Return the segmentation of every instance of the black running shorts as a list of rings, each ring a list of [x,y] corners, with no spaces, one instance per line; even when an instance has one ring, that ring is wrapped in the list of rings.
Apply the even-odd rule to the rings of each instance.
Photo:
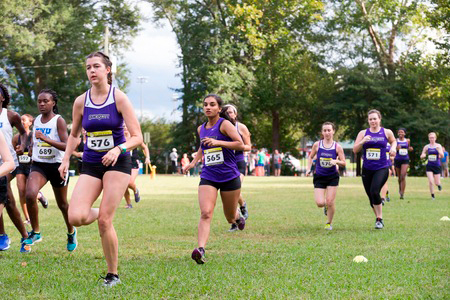
[[[201,178],[199,185],[209,185],[214,187],[218,190],[225,191],[232,191],[237,190],[241,188],[241,182],[240,177],[236,177],[236,178],[229,181],[223,182],[216,182]]]
[[[7,193],[7,178],[6,176],[2,176],[1,178],[0,176],[0,204],[2,204],[6,206],[8,200]]]
[[[238,169],[241,174],[245,175],[246,163],[243,159],[242,161],[237,161],[237,165]]]
[[[400,167],[404,164],[409,164],[409,160],[394,160],[394,164],[395,168],[402,168]]]
[[[60,165],[60,163],[51,163],[33,162],[31,168],[31,172],[29,173],[36,172],[37,172],[41,174],[51,183],[52,187],[54,187],[58,188],[63,187],[67,185],[69,181],[65,182],[60,176],[58,169]]]
[[[428,166],[427,164],[426,168],[426,172],[432,172],[434,175],[441,174],[441,166]]]
[[[131,175],[131,157],[129,156],[121,157],[120,156],[114,166],[105,166],[101,163],[95,163],[87,162],[83,161],[82,166],[81,174],[88,175],[100,179],[102,179],[105,173],[109,171],[118,171],[126,174]]]
[[[327,176],[323,176],[315,174],[314,175],[313,180],[314,188],[325,189],[329,186],[338,186],[339,184],[339,180],[340,178],[338,173],[335,173],[337,174]]]

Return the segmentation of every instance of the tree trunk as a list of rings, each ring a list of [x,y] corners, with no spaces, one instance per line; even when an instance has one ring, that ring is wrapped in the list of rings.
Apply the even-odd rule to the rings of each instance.
[[[272,111],[272,152],[275,150],[280,150],[280,124],[279,111],[275,109],[273,110]]]

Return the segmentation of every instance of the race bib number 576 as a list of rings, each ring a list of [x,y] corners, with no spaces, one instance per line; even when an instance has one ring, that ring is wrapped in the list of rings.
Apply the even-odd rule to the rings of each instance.
[[[88,132],[87,135],[87,145],[89,149],[99,152],[104,152],[109,150],[113,148],[114,146],[114,142],[112,132],[111,130],[104,130],[106,131]]]

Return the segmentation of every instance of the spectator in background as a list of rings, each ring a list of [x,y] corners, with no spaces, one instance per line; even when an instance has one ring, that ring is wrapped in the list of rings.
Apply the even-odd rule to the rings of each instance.
[[[271,167],[271,164],[270,159],[271,161],[271,156],[269,152],[268,151],[267,149],[266,152],[264,164],[265,176],[270,176],[271,170],[270,171]]]
[[[443,147],[444,156],[441,160],[442,172],[442,177],[444,178],[448,178],[449,176],[448,167],[449,157],[449,153],[450,152],[446,151],[445,147]]]
[[[253,150],[249,153],[248,164],[248,170],[251,175],[257,175],[252,172],[255,170],[257,158],[257,150]]]
[[[184,153],[182,158],[181,161],[181,166],[183,169],[188,166],[190,162],[187,154],[185,153]],[[190,176],[190,174],[191,173],[187,172],[188,173],[183,176]]]
[[[194,176],[198,176],[199,174],[199,164],[201,163],[197,162],[193,169],[193,171],[192,175]],[[192,156],[192,160],[194,160],[197,154],[197,152],[193,152],[191,156]]]
[[[172,170],[172,174],[177,174],[178,172],[177,167],[178,169],[178,165],[177,162],[178,158],[177,149],[175,148],[173,148],[172,151],[169,156],[171,161]]]
[[[263,147],[259,152],[256,159],[257,159],[256,170],[256,176],[264,176],[264,168],[265,160],[266,156]]]
[[[275,150],[273,156],[274,172],[274,176],[280,176],[281,172],[281,169],[282,159],[281,155],[278,150]]]

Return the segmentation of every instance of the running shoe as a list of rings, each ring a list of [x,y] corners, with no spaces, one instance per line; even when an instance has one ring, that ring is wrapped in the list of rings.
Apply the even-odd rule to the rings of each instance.
[[[404,200],[404,196],[402,195],[400,195],[400,200]]]
[[[442,186],[440,185],[438,185],[438,190],[441,191],[442,191]]]
[[[126,209],[130,209],[133,208],[131,204],[125,206]]]
[[[23,223],[27,225],[30,225],[31,224],[30,220],[25,220]]]
[[[34,245],[34,243],[42,241],[42,238],[40,233],[36,233],[33,231],[32,230],[29,234],[28,238],[24,240],[24,244],[29,245]]]
[[[8,236],[9,235],[4,234],[2,235],[0,235],[0,251],[4,251],[9,249],[10,248],[10,244],[11,242]]]
[[[67,250],[71,252],[75,250],[77,247],[77,231],[75,227],[74,228],[74,232],[71,234],[67,234]]]
[[[381,202],[382,206],[386,205],[385,204],[385,199],[383,198],[382,197]]]
[[[134,194],[135,201],[137,204],[140,200],[140,194],[138,189],[136,187],[136,192]]]
[[[231,228],[227,231],[230,232],[234,232],[238,230],[238,225],[235,223],[234,222],[231,226]]]
[[[39,199],[39,200],[42,205],[44,209],[48,208],[48,202],[47,198],[43,195],[43,193],[39,191],[40,198]]]
[[[31,251],[31,245],[28,245],[24,243],[25,239],[23,238],[21,238],[21,245],[20,252],[23,253],[30,253]]]
[[[238,229],[242,231],[243,230],[244,230],[246,222],[244,217],[241,216],[237,221],[236,219],[236,222]]]
[[[245,219],[246,220],[247,220],[249,216],[248,212],[247,203],[245,202],[243,206],[240,207],[240,210],[242,215]]]
[[[104,277],[100,276],[102,277],[100,278],[104,280],[102,285],[106,287],[111,287],[116,285],[117,284],[121,283],[120,278],[119,280],[119,275],[110,273],[106,273],[108,274]]]
[[[387,191],[386,194],[386,201],[389,202],[390,202],[389,191]]]
[[[377,220],[375,224],[375,229],[383,229],[384,225],[383,221],[381,220]]]
[[[330,230],[331,231],[333,229],[331,224],[327,223],[325,226],[325,230]]]
[[[192,253],[191,258],[196,261],[197,264],[204,264],[206,261],[205,252],[204,248],[200,247],[201,248],[195,248]]]
[[[327,205],[325,205],[324,208],[324,215],[327,216]]]

